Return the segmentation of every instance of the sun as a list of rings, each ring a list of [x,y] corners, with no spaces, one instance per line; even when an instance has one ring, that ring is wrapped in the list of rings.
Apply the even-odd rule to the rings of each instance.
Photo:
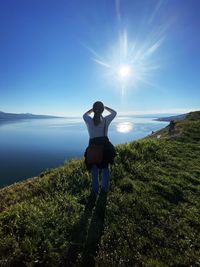
[[[150,37],[149,39],[141,40],[139,39],[130,41],[126,30],[119,33],[119,39],[112,45],[112,49],[110,49],[107,57],[99,55],[96,51],[91,48],[86,46],[86,48],[93,54],[92,60],[103,67],[105,71],[106,75],[111,81],[113,80],[114,84],[118,83],[118,86],[121,91],[121,96],[124,96],[127,90],[130,88],[134,89],[138,83],[148,84],[150,86],[154,86],[151,81],[151,74],[160,68],[159,64],[155,63],[155,59],[154,54],[159,48],[165,40],[165,36],[160,34],[154,38]]]
[[[121,65],[118,70],[118,74],[120,78],[128,78],[126,77],[130,76],[131,72],[131,67],[128,65]]]

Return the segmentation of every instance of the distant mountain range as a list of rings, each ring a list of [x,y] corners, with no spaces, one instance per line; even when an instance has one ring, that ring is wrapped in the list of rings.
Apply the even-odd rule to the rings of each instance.
[[[55,118],[62,118],[60,117],[48,115],[37,115],[29,113],[22,113],[18,114],[12,113],[7,113],[0,111],[0,120],[8,120],[15,119],[13,120],[18,119],[38,119]]]
[[[155,119],[157,121],[166,121],[167,122],[173,120],[177,120],[175,121],[180,120],[184,120],[188,114],[187,112],[186,114],[176,115],[175,116],[163,117]]]
[[[18,113],[20,114],[14,113],[7,113],[0,111],[0,120],[10,120],[27,119],[39,119],[56,118],[63,118],[63,117],[48,115],[37,115],[29,113]],[[134,115],[134,117],[151,117],[152,119],[152,115],[154,117],[159,117],[153,120],[160,121],[166,121],[177,120],[181,120],[185,119],[188,114],[188,113],[186,114],[176,115],[172,116],[160,117],[159,118],[160,114],[155,115],[149,114],[151,115]]]

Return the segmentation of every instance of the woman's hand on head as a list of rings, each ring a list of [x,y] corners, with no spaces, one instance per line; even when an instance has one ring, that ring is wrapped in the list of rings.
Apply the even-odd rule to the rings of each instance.
[[[117,114],[118,113],[114,110],[106,106],[104,106],[105,109],[111,113],[113,113]]]
[[[112,109],[106,106],[104,106],[105,109],[109,111],[112,111]]]
[[[93,108],[92,108],[86,112],[89,114],[93,112]]]

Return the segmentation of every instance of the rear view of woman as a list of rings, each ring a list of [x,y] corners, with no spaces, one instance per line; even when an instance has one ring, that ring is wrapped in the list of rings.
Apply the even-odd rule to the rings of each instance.
[[[109,183],[109,164],[113,163],[114,158],[116,155],[114,146],[111,144],[107,136],[109,126],[111,122],[116,116],[117,112],[110,108],[105,106],[102,102],[98,101],[93,104],[93,108],[88,111],[84,113],[83,118],[87,126],[89,134],[89,145],[85,153],[85,162],[88,170],[90,170],[92,177],[92,191],[97,194],[99,190],[99,174],[103,175],[102,176],[102,191],[107,192]],[[104,117],[103,118],[102,114],[105,108],[110,114]],[[91,116],[91,113],[94,113],[93,119]]]

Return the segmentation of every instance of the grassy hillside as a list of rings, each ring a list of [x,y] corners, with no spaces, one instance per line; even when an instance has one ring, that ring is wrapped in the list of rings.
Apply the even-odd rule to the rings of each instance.
[[[171,140],[181,141],[187,143],[195,143],[200,141],[200,111],[196,111],[198,112],[192,112],[187,115],[186,119],[179,121],[175,121],[176,123],[176,129],[175,133],[170,139]],[[157,139],[157,136],[161,135],[161,139],[169,139],[168,130],[169,127],[167,125],[167,127],[158,131],[149,137],[155,139]]]
[[[139,141],[117,146],[118,155],[112,170],[109,195],[100,193],[96,199],[90,194],[90,177],[86,170],[82,160],[74,160],[66,162],[63,166],[45,173],[38,177],[5,188],[0,191],[0,256],[0,266],[150,266],[200,266],[200,112],[190,113],[184,121],[177,122],[175,136],[168,137],[166,128],[145,139]],[[157,135],[161,136],[158,140]]]

